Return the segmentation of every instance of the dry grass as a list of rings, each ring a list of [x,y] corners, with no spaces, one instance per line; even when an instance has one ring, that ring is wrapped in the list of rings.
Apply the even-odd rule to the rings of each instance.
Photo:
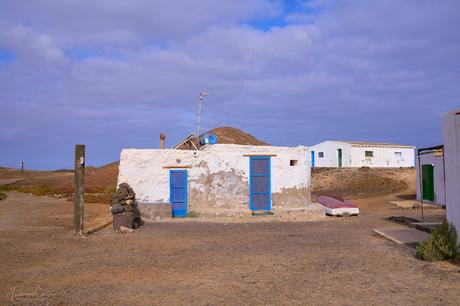
[[[99,203],[110,204],[111,202],[112,197],[116,190],[116,188],[114,187],[100,187],[97,192],[93,192],[93,193],[89,192],[85,192],[85,202],[88,203]],[[67,200],[72,201],[73,201],[73,195],[72,197],[68,197]]]
[[[1,194],[4,194],[6,198],[5,191],[16,191],[24,193],[27,193],[38,196],[56,196],[66,198],[70,201],[74,200],[73,199],[73,193],[74,191],[73,186],[53,186],[48,184],[34,185],[22,185],[12,184],[8,185],[0,185],[0,201],[2,198]],[[90,186],[85,189],[85,202],[90,203],[102,203],[109,204],[111,200],[113,194],[117,189],[114,187],[94,186]]]
[[[22,186],[14,184],[9,184],[11,185],[4,185],[0,186],[0,190],[3,191],[10,191],[14,190],[19,192],[28,193],[38,196],[50,195],[59,193],[57,188],[47,185]]]

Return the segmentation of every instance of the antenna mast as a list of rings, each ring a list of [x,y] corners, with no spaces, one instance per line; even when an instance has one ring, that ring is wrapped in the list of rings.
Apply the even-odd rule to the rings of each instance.
[[[194,136],[199,137],[200,129],[200,125],[201,115],[202,105],[204,98],[204,97],[208,96],[208,92],[204,90],[202,90],[198,97],[198,116],[197,125],[197,129]]]

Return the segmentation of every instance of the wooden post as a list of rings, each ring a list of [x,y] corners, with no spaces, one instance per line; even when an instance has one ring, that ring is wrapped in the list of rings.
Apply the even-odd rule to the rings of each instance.
[[[164,149],[165,147],[165,142],[166,136],[164,131],[162,131],[160,135],[160,149]]]
[[[83,233],[84,202],[85,176],[85,145],[81,145],[77,144],[75,147],[75,178],[74,183],[75,187],[74,200],[74,234],[78,234],[82,235]]]

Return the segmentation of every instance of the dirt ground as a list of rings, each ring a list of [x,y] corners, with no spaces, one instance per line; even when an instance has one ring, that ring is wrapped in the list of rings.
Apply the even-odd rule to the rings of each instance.
[[[47,171],[29,171],[21,172],[17,169],[3,168],[0,167],[0,179],[23,179],[16,184],[18,185],[23,186],[31,186],[48,185],[54,187],[59,192],[73,192],[73,170]],[[90,189],[97,189],[103,187],[116,187],[118,172],[118,168],[119,162],[115,162],[99,167],[87,167],[85,180],[86,186]]]
[[[317,168],[312,171],[312,192],[313,196],[321,194],[333,194],[356,198],[363,198],[371,196],[390,194],[398,194],[404,191],[409,198],[415,199],[415,192],[416,180],[415,169],[409,168],[339,168]]]
[[[115,234],[109,226],[103,227],[110,218],[105,204],[89,204],[85,206],[86,230],[92,232],[83,238],[72,236],[73,207],[71,202],[10,191],[7,199],[0,202],[0,281],[2,285],[0,304],[49,304],[53,305],[90,304],[120,304],[191,305],[204,304],[253,305],[258,304],[283,305],[457,305],[460,298],[460,267],[447,263],[428,263],[415,258],[413,249],[395,244],[373,234],[372,228],[393,224],[384,219],[390,215],[419,215],[419,210],[397,208],[388,203],[393,195],[375,196],[356,200],[362,211],[361,217],[328,218],[320,221],[296,222],[264,221],[258,217],[261,222],[204,222],[191,219],[146,224],[132,234]],[[438,216],[444,212],[438,209],[429,209],[425,212],[431,216]]]

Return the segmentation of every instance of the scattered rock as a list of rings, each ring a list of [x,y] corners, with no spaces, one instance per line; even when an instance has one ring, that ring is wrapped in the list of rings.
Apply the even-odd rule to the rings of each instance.
[[[134,229],[125,227],[123,226],[120,227],[120,232],[123,233],[133,233],[134,231]]]

